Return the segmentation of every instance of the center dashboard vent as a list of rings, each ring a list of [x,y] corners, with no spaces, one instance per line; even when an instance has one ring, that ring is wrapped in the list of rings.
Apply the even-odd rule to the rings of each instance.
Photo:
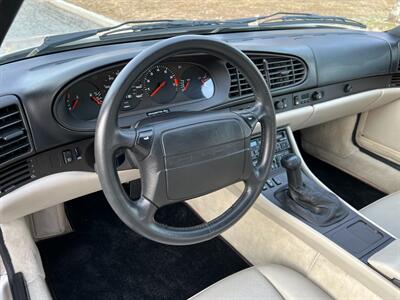
[[[250,58],[257,67],[263,76],[271,90],[272,91],[284,88],[292,87],[298,85],[304,81],[306,77],[306,66],[304,62],[298,58],[290,56],[276,55],[271,54],[269,55],[249,55]],[[230,98],[238,97],[252,94],[253,92],[251,87],[246,79],[236,67],[228,63],[227,62],[227,67],[230,77],[231,83],[229,93]]]
[[[400,73],[394,73],[396,74],[392,74],[391,78],[390,87],[400,87]]]
[[[24,119],[20,107],[17,103],[9,103],[9,104],[0,108],[0,166],[4,164],[26,156],[31,153],[33,149]]]

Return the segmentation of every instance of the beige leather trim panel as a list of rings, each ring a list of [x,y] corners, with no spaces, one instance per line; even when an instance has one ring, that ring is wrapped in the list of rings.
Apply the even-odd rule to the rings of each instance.
[[[31,299],[35,299],[48,300],[52,299],[45,280],[45,276],[39,252],[35,243],[32,238],[30,231],[24,218],[19,219],[7,224],[1,224],[0,226],[3,233],[4,241],[10,255],[15,272],[22,272],[24,276]]]
[[[378,189],[388,194],[390,194],[400,190],[400,172],[384,163],[362,152],[352,143],[352,136],[356,123],[357,115],[347,117],[301,130],[302,145],[304,150],[308,153],[344,171]]]
[[[357,129],[356,138],[358,145],[369,151],[400,165],[400,101],[396,101],[391,103],[361,114]]]
[[[400,88],[388,88],[386,89],[380,89],[359,93],[352,95],[305,107],[299,108],[276,114],[276,121],[277,127],[290,126],[294,131],[330,121],[370,110],[392,102],[398,100],[400,97]],[[255,132],[259,131],[258,127]]]
[[[380,89],[359,93],[352,95],[329,101],[314,105],[314,111],[312,116],[303,124],[303,128],[309,127],[344,117],[363,112],[379,107],[400,99],[400,88],[390,88],[386,89]],[[299,128],[291,128],[295,130]]]
[[[0,225],[30,214],[56,205],[75,198],[101,190],[101,186],[97,174],[93,172],[72,171],[59,173],[40,178],[27,184],[0,198]],[[139,174],[138,170],[128,170],[118,172],[121,182],[127,182],[139,178]]]
[[[400,280],[400,240],[396,240],[391,243],[368,259],[368,263],[383,274],[389,278],[392,279]]]

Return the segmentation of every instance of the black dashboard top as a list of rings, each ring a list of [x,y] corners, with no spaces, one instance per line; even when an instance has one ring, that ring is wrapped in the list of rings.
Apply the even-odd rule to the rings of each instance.
[[[67,143],[92,136],[97,110],[110,80],[125,63],[155,41],[144,41],[87,48],[56,53],[32,58],[0,66],[0,95],[16,95],[22,103],[31,132],[35,150],[39,152]],[[308,75],[300,84],[271,91],[273,96],[277,96],[345,81],[389,74],[397,71],[399,53],[396,38],[387,33],[378,33],[340,29],[306,29],[238,33],[214,35],[215,38],[224,40],[250,54],[274,54],[291,56],[303,61]],[[191,57],[171,59],[167,62],[161,62],[158,68],[147,73],[137,82],[132,84],[132,90],[127,92],[126,98],[121,108],[122,126],[132,125],[132,114],[139,118],[145,116],[149,111],[162,109],[197,110],[210,109],[238,101],[228,97],[230,86],[230,75],[225,62],[196,54]],[[168,104],[156,100],[158,93],[170,93]],[[198,83],[192,85],[193,91],[185,90],[185,84],[191,80]],[[84,101],[91,108],[75,111]],[[207,82],[206,88],[201,87],[202,79]],[[168,82],[162,79],[163,74],[167,74]],[[150,101],[138,100],[140,95]]]

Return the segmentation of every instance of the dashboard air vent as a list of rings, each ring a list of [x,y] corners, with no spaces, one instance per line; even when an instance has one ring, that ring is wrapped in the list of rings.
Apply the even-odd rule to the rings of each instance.
[[[272,91],[297,85],[303,82],[306,77],[306,67],[303,61],[297,58],[288,56],[274,55],[248,55],[260,71]],[[252,94],[252,89],[247,81],[237,68],[228,63],[227,66],[230,77],[231,83],[229,94],[230,98]]]
[[[0,170],[0,197],[11,191],[25,184],[35,178],[35,175],[33,169],[32,164],[30,160],[26,160],[13,164]]]
[[[390,86],[393,87],[400,87],[400,73],[395,73],[397,74],[393,74],[391,78]]]
[[[10,105],[0,108],[0,165],[4,163],[31,152],[32,148],[26,127],[19,106],[16,104],[10,104]]]

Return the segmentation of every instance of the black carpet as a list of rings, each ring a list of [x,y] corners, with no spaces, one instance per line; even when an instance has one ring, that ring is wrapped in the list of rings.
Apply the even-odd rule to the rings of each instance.
[[[302,151],[302,155],[306,163],[312,172],[328,187],[349,204],[358,210],[368,205],[385,196],[386,194],[357,179],[350,175]]]
[[[66,203],[67,212],[75,232],[59,237],[42,241],[38,243],[49,285],[56,299],[186,299],[219,280],[249,266],[224,240],[218,238],[196,245],[180,247],[162,245],[146,239],[133,232],[121,222],[111,209],[101,193],[97,193]],[[158,219],[172,225],[178,226],[198,224],[200,220],[187,206],[180,204],[166,208],[158,215]]]

